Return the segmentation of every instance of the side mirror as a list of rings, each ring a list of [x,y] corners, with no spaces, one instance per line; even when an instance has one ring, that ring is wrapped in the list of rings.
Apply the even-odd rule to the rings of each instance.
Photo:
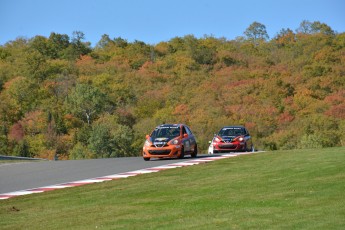
[[[211,141],[207,142],[210,144],[213,142]]]
[[[148,135],[146,135],[146,139],[149,139],[150,136]]]
[[[183,133],[183,138],[187,138],[188,136],[189,135],[185,133],[184,135]]]

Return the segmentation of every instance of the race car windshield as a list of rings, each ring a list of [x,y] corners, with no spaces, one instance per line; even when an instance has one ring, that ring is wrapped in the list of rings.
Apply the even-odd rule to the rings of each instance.
[[[151,136],[154,138],[166,137],[173,138],[171,137],[176,137],[180,135],[180,127],[176,127],[173,126],[169,127],[159,127],[154,130]]]
[[[219,135],[220,136],[236,136],[245,135],[245,130],[242,128],[224,128],[220,130]]]

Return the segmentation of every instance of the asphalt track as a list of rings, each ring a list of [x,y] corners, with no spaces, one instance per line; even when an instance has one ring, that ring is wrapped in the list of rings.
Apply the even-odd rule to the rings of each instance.
[[[60,189],[113,180],[135,176],[146,173],[151,173],[169,169],[194,165],[210,162],[217,160],[249,154],[253,154],[255,152],[244,152],[240,153],[234,153],[211,155],[200,155],[196,158],[172,159],[157,159],[149,161],[144,161],[142,157],[120,158],[112,158],[92,160],[56,161],[36,162],[25,162],[10,164],[0,164],[0,200],[7,199],[19,196],[55,190]]]
[[[52,185],[65,183],[92,178],[100,177],[108,175],[128,172],[158,166],[187,161],[194,159],[200,159],[206,157],[210,157],[210,155],[201,155],[196,158],[185,157],[184,159],[154,159],[149,161],[145,161],[140,157],[108,158],[103,159],[81,160],[53,161],[27,162],[10,163],[0,164],[0,194]]]

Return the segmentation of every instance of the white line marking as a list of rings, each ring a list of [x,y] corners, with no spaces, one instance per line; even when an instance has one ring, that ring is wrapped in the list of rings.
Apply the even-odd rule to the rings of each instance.
[[[225,154],[218,156],[196,159],[190,160],[188,161],[175,163],[159,166],[152,167],[150,168],[121,173],[111,175],[103,176],[95,178],[70,182],[54,185],[46,186],[38,188],[34,188],[25,190],[12,192],[3,194],[0,194],[0,200],[8,199],[14,197],[18,196],[45,192],[50,190],[61,189],[70,187],[74,187],[86,184],[98,183],[115,179],[119,179],[126,178],[133,176],[161,171],[161,170],[172,169],[187,166],[197,165],[203,163],[211,162],[217,160],[224,159],[241,155],[245,155],[255,153],[260,153],[258,152],[246,152],[244,153],[233,153]]]

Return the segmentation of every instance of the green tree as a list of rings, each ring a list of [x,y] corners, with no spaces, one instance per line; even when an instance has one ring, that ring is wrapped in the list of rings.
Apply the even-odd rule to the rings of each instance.
[[[134,156],[138,155],[138,153],[134,151],[132,144],[133,144],[134,137],[133,130],[127,126],[123,125],[117,124],[110,130],[111,138],[113,146],[111,157],[119,157],[130,156]]]
[[[49,48],[48,39],[46,37],[42,36],[35,36],[34,38],[29,41],[29,47],[32,49],[36,50],[41,54],[45,56],[49,56],[50,51]]]
[[[109,35],[105,34],[103,34],[100,40],[96,45],[96,49],[101,49],[106,48],[109,44],[114,43],[110,38]]]
[[[117,116],[111,115],[104,115],[92,125],[92,130],[89,137],[88,142],[88,147],[92,152],[98,156],[103,157],[116,157],[131,156],[136,155],[133,150],[132,144],[134,136],[133,134],[133,130],[127,126],[119,124]]]
[[[289,46],[295,42],[295,35],[292,30],[288,28],[289,29],[283,29],[277,34],[275,38],[275,42],[280,46],[284,47],[288,47]]]
[[[331,28],[331,27],[324,23],[318,22],[320,21],[316,21],[312,23],[311,28],[313,33],[321,33],[327,35],[335,35],[335,33]]]
[[[92,121],[96,116],[102,112],[106,105],[106,96],[97,88],[87,84],[77,84],[74,89],[66,99],[65,103],[67,110],[74,115],[86,120],[87,124],[90,125]]]
[[[0,155],[8,155],[9,149],[9,142],[6,135],[5,135],[1,133],[0,134]]]
[[[28,143],[24,140],[21,141],[17,144],[15,146],[13,150],[13,154],[16,156],[25,157],[32,157]]]
[[[121,48],[125,48],[128,44],[127,40],[124,39],[120,37],[116,37],[118,38],[114,38],[113,41],[116,46]]]
[[[101,157],[101,158],[110,156],[112,151],[112,147],[110,131],[106,124],[97,124],[93,125],[91,133],[88,141],[89,143],[88,148],[97,155]]]
[[[74,135],[74,141],[75,143],[79,143],[83,145],[85,148],[88,144],[88,141],[90,137],[90,135],[92,131],[92,127],[86,124],[77,130],[76,131]]]
[[[151,56],[151,46],[147,45],[144,42],[136,40],[134,42],[130,44],[125,47],[125,53],[126,59],[127,57],[129,61],[129,65],[130,65],[132,69],[138,70],[144,63],[150,60]]]
[[[49,37],[48,42],[48,43],[50,47],[50,57],[54,59],[60,58],[63,57],[64,52],[68,47],[70,43],[69,40],[69,36],[65,34],[60,34],[52,32]]]
[[[35,79],[36,82],[39,83],[43,82],[46,79],[47,75],[46,71],[47,63],[47,57],[45,56],[37,50],[33,49],[34,50],[30,49],[26,52],[25,56],[26,60],[25,61],[25,75],[30,78]]]
[[[33,109],[37,106],[38,100],[37,89],[37,85],[31,81],[26,78],[22,77],[17,77],[8,82],[8,86],[0,97],[2,100],[0,108],[3,106],[4,109],[8,103],[8,108],[12,108],[13,112],[8,111],[6,112],[12,115],[16,114],[22,116],[27,112]]]
[[[297,33],[308,34],[312,34],[321,33],[327,35],[335,35],[335,33],[331,28],[331,27],[324,23],[319,22],[319,21],[312,22],[305,20],[301,22],[299,27],[296,31]]]
[[[266,26],[260,23],[255,21],[245,30],[244,34],[247,38],[247,39],[251,41],[255,44],[257,45],[259,41],[265,41],[269,39],[269,38],[268,34],[266,30]]]
[[[312,29],[311,27],[312,23],[311,22],[307,20],[303,20],[300,24],[300,25],[296,30],[297,33],[307,34],[311,34],[312,33]]]
[[[79,31],[74,31],[73,34],[70,45],[69,46],[66,50],[66,52],[65,52],[68,59],[70,59],[74,60],[80,58],[80,56],[85,55],[91,52],[92,50],[90,47],[90,42],[84,42],[85,36],[83,32]]]
[[[82,159],[95,158],[96,156],[94,154],[90,153],[88,149],[84,145],[79,142],[78,143],[74,145],[73,149],[71,150],[69,155],[69,159]]]

